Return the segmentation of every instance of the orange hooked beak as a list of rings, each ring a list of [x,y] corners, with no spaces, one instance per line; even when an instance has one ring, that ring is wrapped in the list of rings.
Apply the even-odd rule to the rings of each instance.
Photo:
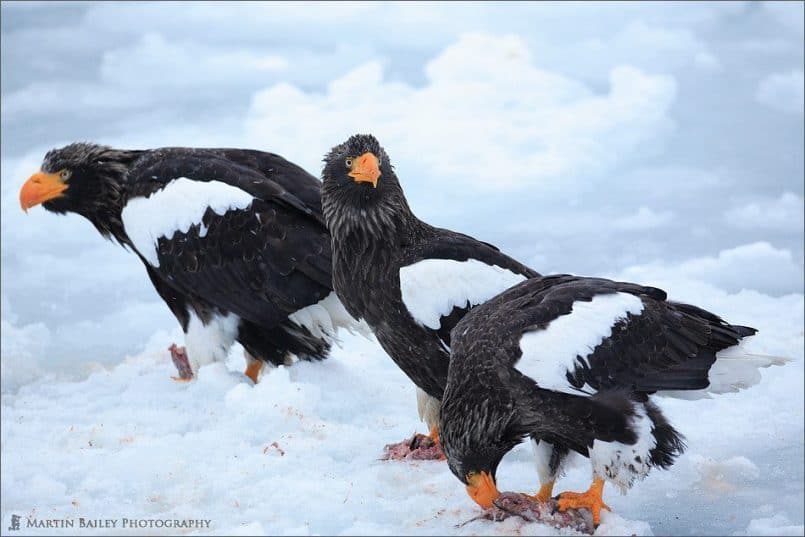
[[[480,506],[485,509],[491,508],[494,501],[500,494],[496,487],[494,480],[490,475],[483,471],[479,473],[472,473],[467,476],[467,483],[466,490],[470,497]]]
[[[351,177],[357,182],[370,182],[376,189],[378,180],[381,174],[379,167],[379,162],[377,157],[371,152],[367,152],[362,155],[353,161],[352,165],[348,174]]]
[[[41,171],[34,174],[25,182],[20,191],[20,204],[23,210],[26,211],[31,208],[46,201],[59,197],[67,190],[68,186],[61,178],[59,173],[46,173]]]

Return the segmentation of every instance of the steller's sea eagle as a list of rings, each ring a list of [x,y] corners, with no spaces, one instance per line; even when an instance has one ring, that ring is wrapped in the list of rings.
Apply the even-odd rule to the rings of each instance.
[[[169,147],[149,150],[123,150],[95,144],[75,143],[47,152],[40,171],[31,176],[19,192],[24,211],[41,203],[46,210],[61,214],[71,212],[87,218],[102,235],[132,250],[141,260],[155,288],[180,323],[185,334],[185,350],[172,345],[171,352],[180,374],[177,380],[191,379],[201,365],[224,359],[234,340],[244,345],[247,361],[246,375],[256,382],[263,363],[283,364],[291,353],[305,360],[326,358],[335,329],[355,325],[332,290],[330,237],[321,212],[319,180],[277,154],[252,150]]]

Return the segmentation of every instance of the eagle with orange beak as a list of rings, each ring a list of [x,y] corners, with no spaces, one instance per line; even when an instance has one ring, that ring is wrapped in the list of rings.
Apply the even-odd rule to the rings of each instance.
[[[47,152],[40,169],[20,188],[20,205],[26,211],[38,205],[53,213],[76,213],[88,219],[103,236],[116,241],[139,256],[156,290],[178,320],[185,334],[185,348],[171,346],[172,357],[180,373],[176,380],[190,380],[202,365],[224,360],[235,340],[243,345],[247,361],[246,375],[256,383],[263,364],[283,364],[294,356],[303,360],[326,358],[336,329],[358,327],[332,291],[330,239],[321,211],[319,180],[277,154],[241,149],[164,148],[149,150],[123,150],[95,144],[76,143]]]
[[[411,451],[402,450],[399,457],[393,454],[388,458],[444,458],[438,446],[438,419],[440,402],[447,380],[452,329],[468,310],[527,278],[537,277],[538,273],[500,252],[496,247],[459,233],[431,226],[416,217],[409,206],[388,155],[373,135],[356,135],[331,150],[324,159],[322,196],[323,210],[332,238],[334,288],[349,313],[367,322],[385,351],[416,385],[419,414],[431,430],[429,438],[418,435],[410,441]]]
[[[482,507],[491,508],[499,495],[495,473],[505,454],[526,438],[532,442],[541,486],[531,499],[544,502],[552,498],[554,485],[570,454],[590,458],[593,482],[587,491],[558,494],[558,510],[589,508],[596,526],[600,520],[606,481],[625,491],[655,468],[669,468],[686,447],[681,434],[670,424],[653,398],[655,394],[686,399],[708,398],[712,394],[737,392],[761,381],[758,369],[785,363],[787,359],[749,353],[744,341],[757,332],[754,328],[730,324],[714,314],[693,305],[669,301],[661,289],[630,283],[568,275],[553,275],[525,281],[472,310],[453,328],[451,363],[441,411],[441,441],[452,473],[465,484],[469,496]]]

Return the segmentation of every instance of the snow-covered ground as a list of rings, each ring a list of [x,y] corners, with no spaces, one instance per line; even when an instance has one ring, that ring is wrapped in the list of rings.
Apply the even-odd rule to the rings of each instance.
[[[171,382],[172,369],[166,348],[181,335],[178,331],[156,333],[138,355],[124,358],[118,365],[100,368],[79,382],[45,376],[2,396],[2,533],[9,533],[12,515],[19,515],[26,534],[75,533],[100,534],[99,529],[80,529],[78,519],[116,519],[117,528],[103,532],[153,534],[166,532],[162,529],[121,530],[122,519],[210,519],[210,529],[173,531],[204,534],[556,534],[556,530],[533,523],[477,521],[455,527],[480,513],[443,462],[380,462],[382,446],[423,429],[416,416],[414,388],[374,341],[346,334],[330,360],[318,364],[300,363],[267,371],[255,386],[242,373],[241,348],[234,348],[227,363],[203,367],[196,383]],[[755,351],[794,357],[792,364],[763,371],[763,383],[745,392],[699,401],[659,400],[669,417],[687,437],[689,450],[669,472],[654,472],[624,497],[611,488],[604,494],[614,513],[605,513],[597,534],[731,534],[802,535],[803,527],[803,295],[795,294],[774,298],[750,290],[730,295],[708,284],[648,278],[645,283],[664,284],[674,297],[710,308],[734,322],[754,325],[762,331],[753,341]],[[524,443],[504,458],[498,476],[501,490],[534,491],[538,484],[528,448]],[[589,466],[580,463],[558,484],[558,490],[580,490],[588,484]],[[75,520],[73,529],[27,529],[27,518]]]
[[[454,527],[480,513],[444,464],[380,462],[382,446],[424,429],[416,417],[414,389],[374,342],[349,336],[327,362],[273,370],[255,387],[243,376],[240,349],[234,349],[226,367],[207,366],[193,385],[175,384],[166,348],[181,335],[136,258],[102,239],[90,223],[75,215],[59,217],[37,208],[24,215],[19,207],[18,192],[48,149],[83,139],[129,149],[179,145],[253,148],[276,152],[318,175],[324,152],[357,131],[376,134],[392,158],[413,209],[425,221],[487,240],[539,271],[608,276],[664,287],[673,297],[707,307],[733,321],[762,329],[753,344],[761,351],[795,357],[789,365],[763,371],[763,382],[749,391],[699,402],[660,401],[688,441],[689,449],[670,472],[653,473],[626,496],[607,490],[608,512],[598,533],[713,534],[803,534],[803,56],[803,2],[579,3],[406,3],[292,3],[2,2],[0,196],[0,359],[2,403],[0,534],[10,534],[14,514],[27,535],[26,518],[111,519],[140,519],[197,518],[211,520],[204,533],[338,534],[343,533],[555,533],[544,526],[480,522]],[[527,445],[508,455],[499,472],[501,489],[533,491],[538,483]],[[572,468],[557,490],[587,487],[588,466]]]

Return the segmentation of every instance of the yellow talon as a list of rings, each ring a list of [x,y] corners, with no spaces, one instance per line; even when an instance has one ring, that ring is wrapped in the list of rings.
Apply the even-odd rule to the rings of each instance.
[[[604,480],[596,478],[587,491],[582,493],[570,492],[565,492],[559,495],[558,504],[559,511],[564,511],[568,509],[580,509],[584,508],[589,509],[592,513],[594,526],[598,526],[600,522],[600,513],[602,508],[610,511],[609,506],[603,502],[602,496],[603,494]]]
[[[541,485],[540,490],[534,495],[528,495],[528,497],[536,501],[541,502],[545,502],[551,499],[553,494],[554,481],[550,481]]]
[[[250,362],[249,362],[244,373],[248,377],[256,384],[258,382],[258,378],[259,374],[263,368],[264,362],[259,360],[255,360]]]

